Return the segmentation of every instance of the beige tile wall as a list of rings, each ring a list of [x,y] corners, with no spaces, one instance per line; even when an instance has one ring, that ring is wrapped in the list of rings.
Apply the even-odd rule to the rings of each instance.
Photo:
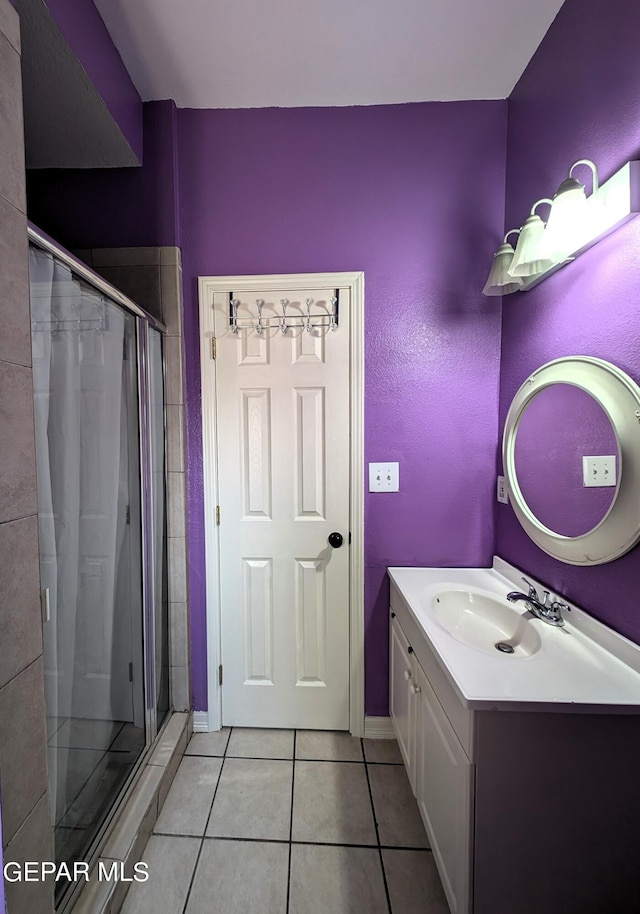
[[[46,740],[37,526],[37,510],[29,300],[24,151],[18,15],[7,0],[0,0],[0,783],[5,861],[52,860],[46,761]],[[52,888],[42,883],[6,883],[7,914],[25,914],[36,911],[48,914],[53,911]]]
[[[46,762],[46,732],[42,651],[32,379],[24,147],[21,82],[19,17],[8,0],[0,0],[0,788],[4,861],[53,860]],[[105,252],[99,272],[167,324],[169,336],[166,346],[170,404],[167,410],[171,578],[171,676],[174,708],[189,709],[189,648],[185,559],[186,551],[184,504],[184,396],[183,392],[180,252],[174,247]],[[53,888],[45,883],[6,883],[7,914],[53,914]]]
[[[168,513],[170,661],[173,708],[181,712],[191,708],[190,690],[190,670],[187,556],[186,480],[185,438],[184,429],[185,417],[184,340],[183,336],[182,275],[180,252],[178,248],[160,248],[160,283],[163,321],[168,329],[165,341],[166,395]]]

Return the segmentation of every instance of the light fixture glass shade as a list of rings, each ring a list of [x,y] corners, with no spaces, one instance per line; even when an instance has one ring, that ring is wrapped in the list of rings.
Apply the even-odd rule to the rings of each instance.
[[[483,289],[483,294],[487,296],[499,296],[509,294],[518,290],[523,284],[522,278],[511,276],[508,271],[514,257],[514,249],[510,243],[505,242],[499,248],[495,255],[487,281]]]
[[[553,202],[547,198],[539,199],[531,208],[530,217],[535,217],[537,208],[543,203],[550,205],[553,215],[545,229],[537,218],[528,218],[519,231],[520,237],[514,253],[506,242],[511,232],[505,236],[504,243],[496,253],[489,277],[482,292],[487,295],[503,295],[519,290],[528,291],[632,218],[640,217],[640,161],[628,161],[600,187],[596,165],[591,160],[583,159],[573,163],[569,170],[569,177],[559,188]],[[584,187],[571,175],[578,166],[588,166],[592,173],[591,194],[586,197]],[[561,227],[568,209],[570,218]],[[531,272],[525,276],[525,263]]]
[[[508,273],[513,277],[527,277],[539,274],[553,266],[557,261],[552,258],[543,255],[541,246],[545,230],[545,224],[537,214],[532,214],[526,220],[520,232],[513,259]]]
[[[558,262],[564,259],[580,247],[588,229],[589,217],[589,209],[583,185],[573,177],[569,177],[560,186],[554,198],[547,224],[540,247],[540,256]]]

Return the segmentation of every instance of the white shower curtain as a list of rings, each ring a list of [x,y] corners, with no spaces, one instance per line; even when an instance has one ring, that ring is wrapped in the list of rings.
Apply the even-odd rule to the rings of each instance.
[[[44,627],[44,659],[47,714],[53,726],[68,718],[108,720],[132,720],[132,703],[128,667],[131,656],[130,582],[124,586],[128,605],[119,607],[123,586],[118,577],[132,573],[124,546],[129,490],[126,398],[123,383],[123,360],[125,349],[125,314],[48,253],[30,248],[30,268],[39,524],[42,587],[49,591],[50,620]],[[65,791],[73,761],[69,749],[50,753],[52,814],[56,823],[69,801]]]

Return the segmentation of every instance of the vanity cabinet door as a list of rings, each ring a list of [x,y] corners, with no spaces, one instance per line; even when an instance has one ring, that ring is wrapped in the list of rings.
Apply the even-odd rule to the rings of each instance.
[[[415,777],[415,694],[410,688],[414,682],[414,671],[415,661],[408,641],[396,618],[392,614],[390,630],[390,714],[414,795],[416,790]]]
[[[430,841],[434,856],[452,914],[467,914],[471,910],[470,901],[471,841],[473,822],[473,785],[474,769],[447,718],[421,667],[416,663],[415,690],[417,745],[416,754],[417,777],[416,792],[419,807]]]

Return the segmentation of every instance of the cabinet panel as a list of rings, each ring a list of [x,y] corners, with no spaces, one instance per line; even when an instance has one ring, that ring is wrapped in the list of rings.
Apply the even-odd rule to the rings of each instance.
[[[416,789],[415,780],[415,716],[414,712],[415,698],[410,689],[414,675],[411,656],[409,652],[409,644],[397,620],[392,617],[390,629],[390,712],[399,745],[414,794]]]
[[[422,669],[416,664],[416,735],[417,799],[452,914],[468,914],[470,907],[471,839],[473,815],[473,787],[474,769],[441,707]]]
[[[394,583],[391,582],[391,611],[395,612],[402,629],[415,651],[415,658],[421,666],[438,698],[440,704],[454,729],[457,736],[470,759],[474,761],[474,739],[473,735],[474,715],[468,708],[464,707],[461,696],[457,693],[433,652]]]

